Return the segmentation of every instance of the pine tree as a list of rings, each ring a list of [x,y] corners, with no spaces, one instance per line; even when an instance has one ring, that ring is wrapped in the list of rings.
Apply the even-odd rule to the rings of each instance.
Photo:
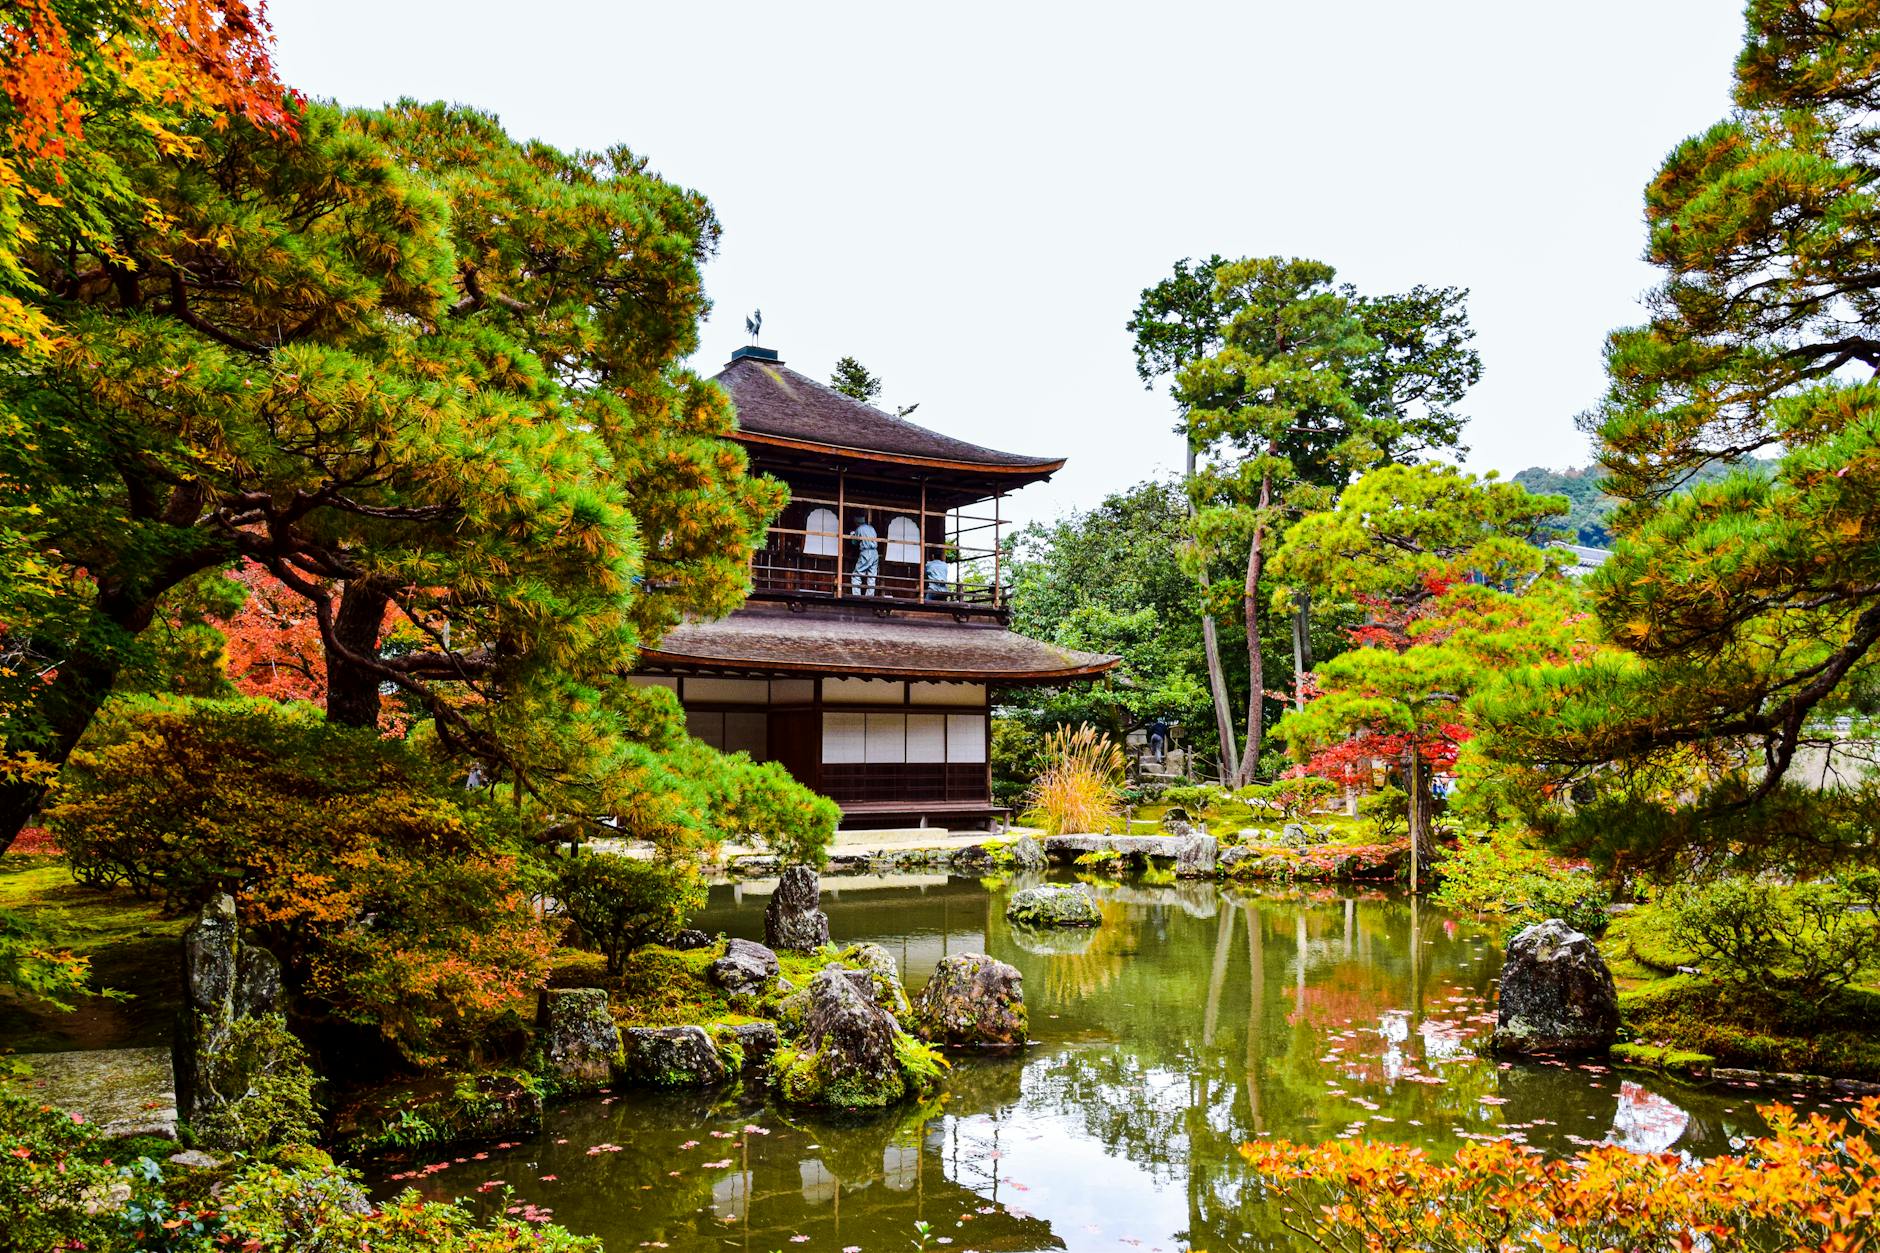
[[[165,217],[116,224],[129,269],[86,232],[52,224],[23,254],[65,348],[0,377],[0,403],[22,433],[0,447],[0,532],[9,556],[39,573],[31,615],[7,617],[6,750],[21,767],[0,783],[0,839],[10,840],[107,695],[151,663],[146,630],[185,581],[244,559],[262,567],[311,607],[325,655],[328,717],[345,725],[374,725],[385,688],[432,725],[440,747],[560,812],[631,815],[655,838],[681,839],[778,782],[718,775],[715,756],[687,741],[668,695],[626,684],[639,649],[686,613],[723,614],[746,593],[748,554],[783,496],[779,485],[748,474],[724,393],[677,364],[694,349],[705,304],[698,271],[718,232],[703,198],[657,177],[629,150],[574,155],[515,141],[475,110],[405,103],[376,113],[307,107],[294,137],[246,122],[200,126],[185,150],[120,153],[132,195],[161,205]]]
[[[873,403],[879,396],[882,390],[882,381],[852,356],[843,356],[836,364],[830,380],[830,386],[836,391],[866,403]]]
[[[1624,653],[1529,676],[1494,702],[1488,723],[1498,754],[1530,764],[1534,795],[1578,794],[1576,813],[1545,810],[1567,843],[1634,864],[1668,865],[1690,856],[1822,860],[1870,843],[1879,799],[1854,786],[1806,793],[1786,781],[1801,750],[1848,750],[1838,719],[1851,719],[1857,739],[1876,704],[1874,650],[1880,627],[1880,389],[1869,377],[1880,368],[1880,159],[1872,144],[1871,117],[1880,104],[1880,14],[1870,4],[1752,0],[1730,116],[1675,147],[1645,192],[1649,259],[1663,271],[1645,325],[1614,332],[1606,348],[1611,390],[1592,420],[1610,493],[1619,498],[1614,555],[1592,580],[1600,624]],[[1745,470],[1711,483],[1693,483],[1707,465],[1780,449],[1774,475]]]

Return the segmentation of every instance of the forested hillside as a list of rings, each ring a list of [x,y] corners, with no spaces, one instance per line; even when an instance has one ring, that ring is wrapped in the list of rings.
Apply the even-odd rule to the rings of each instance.
[[[1612,539],[1606,523],[1618,502],[1601,490],[1602,470],[1597,466],[1559,470],[1530,466],[1512,477],[1532,493],[1566,496],[1572,506],[1560,525],[1571,542],[1593,547],[1609,547]],[[1765,473],[1772,472],[1775,461],[1752,459],[1735,464],[1715,460],[1700,468],[1691,479],[1691,484],[1719,481],[1738,465]]]

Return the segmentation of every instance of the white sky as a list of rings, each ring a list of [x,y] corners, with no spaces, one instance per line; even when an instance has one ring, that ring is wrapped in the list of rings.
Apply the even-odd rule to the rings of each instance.
[[[1455,0],[1211,4],[617,4],[566,0],[272,0],[283,77],[309,94],[366,106],[405,96],[466,102],[497,112],[512,133],[575,149],[627,142],[665,176],[707,193],[724,223],[723,248],[705,272],[714,307],[695,366],[711,374],[742,341],[744,314],[764,309],[764,344],[817,379],[849,353],[886,380],[886,403],[921,403],[914,420],[993,447],[1072,458],[1056,480],[1019,495],[1021,516],[1050,516],[1180,463],[1168,399],[1138,384],[1125,323],[1141,291],[1184,256],[1290,254],[1324,259],[1368,293],[1425,284],[1466,286],[1486,372],[1468,407],[1473,469],[1584,464],[1588,449],[1571,420],[1599,397],[1604,332],[1634,320],[1654,273],[1642,263],[1641,191],[1668,147],[1723,115],[1741,29],[1740,0],[1583,0],[1567,6]]]

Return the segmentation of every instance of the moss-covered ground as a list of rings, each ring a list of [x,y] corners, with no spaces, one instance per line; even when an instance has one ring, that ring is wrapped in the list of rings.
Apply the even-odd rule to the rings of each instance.
[[[1880,990],[1870,985],[1807,996],[1771,987],[1757,987],[1680,972],[1677,967],[1696,965],[1696,955],[1676,949],[1659,912],[1645,904],[1615,917],[1599,945],[1620,988],[1621,1013],[1635,1047],[1615,1055],[1616,1060],[1680,1069],[1704,1068],[1700,1056],[1716,1066],[1880,1080]]]
[[[604,961],[595,953],[565,948],[555,953],[550,984],[561,987],[600,987],[607,990],[616,1022],[623,1026],[666,1026],[747,1022],[774,1016],[775,1005],[782,995],[774,990],[763,997],[732,997],[708,979],[707,969],[723,953],[720,945],[690,950],[678,950],[655,945],[641,948],[628,955],[618,976],[606,973]],[[806,987],[812,976],[837,957],[839,950],[830,947],[812,953],[778,952],[782,978],[798,988]]]
[[[178,942],[188,920],[164,917],[155,904],[123,889],[93,889],[73,882],[62,857],[0,855],[0,908],[19,912],[52,928],[59,944],[90,959],[93,988],[115,990],[123,999],[90,996],[67,1012],[39,1001],[0,991],[0,1051],[41,1052],[74,1049],[149,1047],[169,1044],[174,1016],[181,1002]]]

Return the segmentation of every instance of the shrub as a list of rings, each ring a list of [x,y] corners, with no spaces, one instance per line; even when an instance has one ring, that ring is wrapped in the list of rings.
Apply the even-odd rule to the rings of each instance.
[[[1233,794],[1251,807],[1276,810],[1284,821],[1290,822],[1317,808],[1337,791],[1337,785],[1331,780],[1314,776],[1298,776],[1279,779],[1270,784],[1243,787]]]
[[[0,1245],[25,1250],[101,1247],[107,1223],[87,1211],[86,1200],[98,1198],[119,1183],[116,1173],[95,1161],[96,1133],[67,1115],[0,1085],[0,1233]]]
[[[1060,727],[1045,738],[1046,765],[1031,789],[1029,817],[1051,835],[1105,831],[1117,817],[1125,767],[1122,751],[1087,723],[1076,728]]]
[[[1375,836],[1379,841],[1388,841],[1408,833],[1408,794],[1401,789],[1387,784],[1358,799],[1358,815],[1372,824]]]
[[[1524,841],[1519,832],[1503,829],[1463,838],[1438,865],[1438,884],[1430,899],[1436,904],[1468,912],[1499,914],[1507,919],[1509,933],[1546,918],[1555,917],[1596,938],[1607,927],[1610,893],[1587,871],[1569,867]]]
[[[277,1014],[236,1019],[226,1028],[216,1048],[202,1056],[199,1080],[205,1091],[220,1094],[225,1102],[196,1121],[193,1128],[203,1143],[215,1149],[253,1154],[284,1146],[314,1144],[319,1136],[320,1120],[312,1097],[316,1078],[307,1061],[304,1046],[288,1031],[284,1017]]]
[[[1870,1097],[1853,1114],[1861,1133],[1842,1121],[1818,1116],[1804,1121],[1784,1106],[1766,1107],[1771,1134],[1749,1141],[1740,1153],[1691,1164],[1676,1154],[1636,1154],[1612,1144],[1584,1149],[1570,1158],[1550,1158],[1539,1150],[1500,1139],[1470,1145],[1443,1162],[1421,1149],[1372,1141],[1331,1141],[1313,1147],[1268,1141],[1242,1146],[1263,1206],[1293,1232],[1317,1248],[1365,1253],[1385,1249],[1415,1249],[1438,1253],[1472,1253],[1485,1249],[1623,1249],[1630,1253],[1682,1253],[1695,1247],[1859,1249],[1870,1230],[1875,1195],[1880,1195],[1880,1161],[1868,1137],[1880,1131],[1880,1101]]]
[[[1159,798],[1164,803],[1182,808],[1193,816],[1205,816],[1215,810],[1227,799],[1229,794],[1226,789],[1209,784],[1171,786],[1163,789]]]
[[[443,767],[402,743],[325,723],[317,710],[265,702],[131,698],[112,702],[68,765],[48,822],[67,846],[75,874],[88,882],[125,884],[181,910],[224,890],[237,896],[243,920],[280,959],[291,989],[314,1002],[308,1009],[374,1028],[416,1062],[467,1051],[490,1021],[523,1005],[545,972],[555,926],[540,917],[531,901],[545,875],[533,856],[518,852],[507,813],[464,791]]]
[[[290,1170],[265,1165],[248,1168],[227,1185],[218,1197],[223,1225],[216,1247],[313,1253],[350,1253],[363,1249],[389,1253],[598,1253],[602,1246],[597,1239],[577,1236],[546,1220],[546,1212],[526,1203],[481,1223],[462,1205],[426,1202],[411,1190],[373,1207],[353,1172],[330,1166]]]
[[[684,926],[686,919],[705,904],[706,888],[696,868],[687,863],[590,854],[569,859],[560,872],[556,894],[585,937],[605,956],[607,973],[619,975],[626,955],[640,946],[666,938]]]
[[[1655,981],[1620,994],[1621,1015],[1636,1039],[1711,1055],[1724,1065],[1865,1079],[1880,1074],[1880,994],[1854,987],[1808,995],[1780,988],[1754,986],[1683,975]]]
[[[1870,894],[1843,883],[1820,881],[1797,884],[1781,884],[1730,875],[1701,885],[1684,887],[1667,896],[1672,940],[1696,953],[1707,974],[1737,983],[1778,985],[1808,994],[1848,986],[1880,960],[1880,920]]]
[[[993,798],[996,804],[1011,806],[1022,804],[1031,781],[1045,768],[1043,737],[1018,719],[995,717],[991,719],[989,752]]]

